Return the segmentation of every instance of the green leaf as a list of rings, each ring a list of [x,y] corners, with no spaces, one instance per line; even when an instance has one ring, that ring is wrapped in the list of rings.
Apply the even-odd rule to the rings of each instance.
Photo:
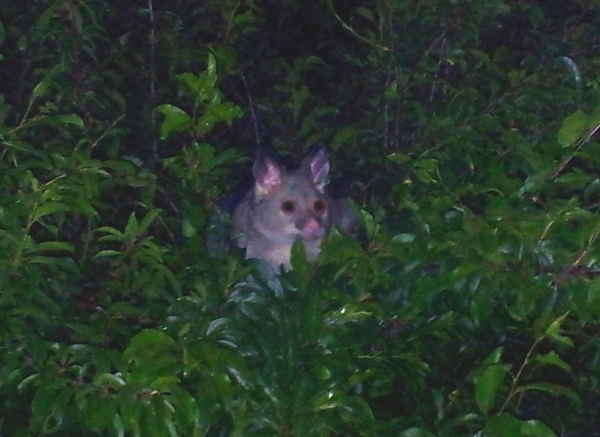
[[[182,231],[184,235],[188,238],[190,238],[194,237],[197,233],[196,228],[187,220],[183,220],[182,225]]]
[[[484,364],[497,364],[501,362],[501,358],[504,348],[505,347],[500,346],[490,353],[486,358],[483,363]]]
[[[394,153],[389,154],[385,157],[391,161],[397,164],[402,164],[410,161],[411,159],[409,156],[401,153],[394,152]]]
[[[561,335],[562,330],[561,326],[564,321],[569,313],[567,312],[553,321],[544,333],[550,338],[556,341],[566,345],[573,348],[573,341],[568,337]]]
[[[507,413],[503,413],[496,416],[492,416],[487,419],[485,426],[485,437],[521,437],[524,435],[521,431],[521,422],[513,416]]]
[[[242,109],[238,106],[230,102],[211,102],[207,107],[205,113],[205,117],[210,117],[213,124],[217,122],[224,122],[231,126],[233,120],[242,117],[243,113]]]
[[[506,375],[510,371],[510,366],[506,364],[493,364],[484,368],[479,375],[475,379],[476,399],[480,411],[484,414],[488,414],[489,410],[494,406],[494,402]]]
[[[59,391],[66,385],[66,380],[61,381],[54,378],[53,380],[47,381],[37,390],[31,403],[32,421],[41,424],[45,422],[52,414]]]
[[[68,115],[63,115],[59,117],[59,120],[63,123],[68,124],[72,124],[80,127],[84,127],[84,123],[82,119],[76,114],[72,114]]]
[[[139,231],[139,222],[137,221],[135,212],[132,212],[129,217],[128,221],[123,234],[126,241],[131,241],[138,237],[140,232]]]
[[[564,147],[568,147],[575,144],[579,140],[586,135],[593,121],[589,115],[580,110],[577,110],[563,120],[562,126],[558,134],[558,142]]]
[[[161,125],[161,139],[164,140],[168,138],[172,133],[184,131],[190,128],[191,124],[191,118],[181,109],[173,105],[168,104],[164,104],[157,107],[156,111],[165,115],[166,116]]]
[[[197,101],[200,102],[213,101],[214,97],[218,97],[218,92],[215,88],[218,77],[217,78],[216,69],[214,65],[211,67],[209,58],[209,68],[197,76],[188,72],[175,76],[190,89],[194,94]]]
[[[298,239],[296,239],[293,244],[291,250],[290,258],[290,262],[294,270],[300,271],[304,271],[308,266],[306,255],[306,249],[303,243]]]
[[[105,387],[113,389],[117,389],[125,385],[126,383],[124,379],[121,376],[112,374],[105,373],[97,376],[94,380],[94,385],[102,387]]]
[[[44,80],[40,81],[34,88],[32,92],[32,97],[36,98],[38,97],[42,97],[46,96],[49,92],[50,89],[48,81]]]
[[[595,279],[591,284],[588,290],[587,300],[590,304],[594,305],[598,305],[600,302],[600,279]]]
[[[122,253],[121,251],[111,250],[104,250],[97,252],[94,256],[95,258],[108,257],[116,256],[121,254]]]
[[[547,426],[543,423],[537,420],[530,420],[528,421],[523,421],[521,425],[521,431],[524,436],[537,437],[557,437],[555,433]]]
[[[413,427],[415,428],[410,428],[403,431],[397,436],[399,437],[436,437],[436,435],[427,430],[423,428],[419,428]]]
[[[384,96],[385,100],[390,101],[396,100],[398,97],[398,90],[397,81],[393,80],[387,87],[384,92]]]
[[[154,329],[147,329],[142,331],[132,338],[129,343],[127,348],[123,354],[126,359],[134,359],[144,361],[150,361],[157,356],[165,352],[173,350],[177,346],[174,340],[166,334],[161,331]]]
[[[112,241],[116,240],[117,241],[124,241],[125,237],[123,233],[117,229],[116,228],[108,227],[100,227],[95,231],[102,232],[109,234],[100,238],[100,241],[108,241],[106,240]]]
[[[39,380],[42,376],[38,373],[31,375],[21,381],[17,387],[18,390],[21,391],[28,387],[31,384],[35,384],[39,383]]]
[[[398,234],[393,237],[392,236],[392,241],[405,244],[410,243],[415,240],[416,236],[414,234],[408,233],[400,233],[402,234]]]
[[[352,125],[346,126],[339,130],[337,132],[335,136],[331,142],[331,148],[336,149],[340,146],[345,144],[352,143],[356,138],[359,135],[360,131],[357,126]]]
[[[75,249],[74,245],[70,243],[60,242],[43,242],[38,244],[33,251],[64,251],[71,252]]]
[[[571,367],[565,362],[561,359],[555,351],[551,351],[547,354],[544,355],[542,354],[534,356],[534,360],[541,363],[554,365],[559,367],[567,371],[571,372]]]
[[[36,208],[33,216],[33,220],[36,221],[43,217],[47,215],[53,214],[57,212],[62,212],[68,210],[68,206],[63,203],[54,201],[47,201],[37,208]]]
[[[292,112],[295,120],[297,119],[302,107],[306,101],[311,95],[310,92],[306,86],[303,86],[300,88],[292,91]]]
[[[582,402],[579,396],[576,392],[569,388],[558,384],[549,383],[545,382],[537,382],[535,383],[526,384],[518,386],[515,391],[517,393],[521,393],[530,390],[535,390],[550,393],[556,396],[564,396],[569,398],[579,404]]]
[[[115,414],[113,418],[113,422],[112,423],[117,437],[124,437],[125,435],[125,428],[120,414]]]
[[[217,60],[213,53],[209,52],[208,56],[207,69],[206,71],[211,74],[216,74],[217,70]]]
[[[150,210],[142,220],[140,224],[137,232],[142,233],[146,231],[151,224],[160,214],[162,210],[157,208],[157,209]]]

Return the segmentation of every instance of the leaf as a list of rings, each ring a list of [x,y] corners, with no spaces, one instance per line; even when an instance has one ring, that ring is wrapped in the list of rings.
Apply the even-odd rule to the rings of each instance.
[[[352,143],[356,138],[361,131],[354,125],[349,125],[351,126],[346,126],[339,130],[337,132],[335,136],[331,142],[331,148],[335,149],[344,144]]]
[[[372,238],[376,233],[378,229],[378,225],[376,224],[374,219],[372,215],[367,211],[361,208],[360,213],[360,218],[368,237]]]
[[[175,417],[180,429],[184,429],[183,426],[190,424],[198,424],[200,417],[197,401],[185,390],[177,386],[171,386],[169,390],[172,398],[176,406],[175,411]]]
[[[80,127],[84,127],[84,124],[82,119],[76,114],[71,114],[69,115],[63,115],[58,118],[62,123],[68,124],[72,124]]]
[[[215,88],[216,83],[218,78],[216,72],[216,65],[211,66],[209,58],[209,68],[197,76],[191,73],[187,72],[176,76],[179,80],[187,86],[195,95],[196,100],[199,102],[212,101],[214,96],[218,96],[218,92]]]
[[[161,331],[154,329],[147,329],[142,331],[132,338],[123,354],[126,359],[135,359],[145,361],[149,361],[154,357],[163,353],[163,352],[172,350],[176,345],[175,341],[169,336]]]
[[[208,56],[207,69],[206,71],[211,74],[216,74],[217,68],[217,60],[213,53],[209,52]]]
[[[408,162],[412,159],[409,156],[401,153],[394,152],[394,153],[389,154],[385,157],[393,162],[397,164],[401,164],[407,162]]]
[[[415,427],[404,430],[397,436],[400,437],[436,437],[436,435],[431,433],[431,432],[423,428],[418,428]]]
[[[393,237],[392,236],[392,241],[400,243],[410,243],[415,240],[416,236],[414,234],[408,233],[400,233],[402,234],[398,234]]]
[[[117,437],[124,437],[125,435],[125,430],[124,426],[123,421],[120,414],[115,414],[112,423],[115,430],[116,434]]]
[[[38,244],[33,251],[65,251],[70,252],[74,251],[74,245],[70,243],[60,242],[43,242]]]
[[[521,429],[522,435],[526,436],[537,437],[557,437],[555,433],[547,426],[543,423],[537,420],[531,420],[527,421],[523,421],[521,425]]]
[[[492,416],[487,419],[485,426],[485,437],[519,437],[523,436],[521,429],[521,422],[512,415],[505,413],[496,416]]]
[[[31,403],[32,421],[41,424],[45,422],[52,413],[59,390],[63,388],[66,383],[66,380],[62,381],[55,379],[44,382],[36,392]]]
[[[480,410],[484,414],[488,414],[489,410],[493,407],[495,399],[507,373],[508,373],[511,367],[507,364],[492,364],[485,368],[475,379],[476,401]]]
[[[550,326],[546,329],[545,334],[550,338],[556,341],[566,345],[573,348],[573,341],[568,337],[561,335],[562,330],[561,326],[564,321],[569,313],[569,311],[553,321]]]
[[[53,214],[57,212],[62,212],[67,210],[69,208],[64,203],[53,201],[47,201],[37,208],[36,208],[33,216],[33,220],[36,221],[43,217],[47,215]]]
[[[42,97],[46,96],[49,92],[50,86],[49,88],[49,83],[48,83],[45,78],[44,80],[40,81],[34,88],[32,92],[32,97]]]
[[[197,230],[196,229],[188,220],[183,220],[182,225],[182,231],[184,236],[188,238],[192,238],[193,237],[197,234]]]
[[[558,133],[558,142],[564,147],[568,147],[576,143],[580,139],[585,136],[590,128],[590,126],[593,121],[589,115],[580,110],[576,110],[576,111],[564,119],[560,130]]]
[[[300,271],[304,271],[308,266],[306,255],[306,249],[303,243],[298,239],[296,239],[293,244],[291,249],[290,256],[290,262],[294,270]]]
[[[387,87],[384,92],[384,96],[385,100],[390,101],[396,100],[398,97],[398,89],[397,80],[393,80]]]
[[[591,284],[588,290],[588,294],[587,299],[588,303],[592,304],[593,305],[598,305],[600,302],[600,279],[595,279]]]
[[[234,119],[242,117],[243,113],[242,109],[238,106],[230,102],[212,102],[206,107],[205,117],[210,117],[212,125],[216,122],[225,122],[229,125],[231,125]]]
[[[29,376],[22,380],[17,387],[18,390],[21,391],[23,390],[31,384],[35,384],[38,383],[41,376],[38,372]]]
[[[366,8],[362,7],[359,7],[356,9],[356,13],[362,16],[373,23],[375,23],[374,17],[372,11]]]
[[[300,88],[292,91],[292,112],[295,120],[297,119],[302,107],[308,98],[311,96],[310,92],[306,86],[303,86]]]
[[[161,125],[161,139],[164,140],[168,138],[172,133],[188,130],[191,124],[191,118],[181,109],[173,105],[168,104],[164,104],[157,107],[156,111],[165,115],[165,118]]]
[[[108,257],[120,255],[122,253],[121,251],[111,250],[104,250],[97,252],[94,256],[95,258]]]
[[[157,208],[157,209],[150,210],[143,219],[139,226],[138,231],[138,233],[142,233],[146,231],[150,225],[160,214],[162,210]]]
[[[102,387],[105,387],[113,389],[117,389],[125,385],[126,383],[124,379],[121,376],[112,374],[105,373],[101,374],[94,378],[94,385]]]
[[[42,152],[38,150],[31,144],[27,142],[16,140],[6,140],[2,142],[2,145],[8,147],[25,152],[29,153],[36,156],[41,157],[45,155]]]
[[[104,230],[102,231],[110,230],[110,231],[109,235],[105,235],[99,238],[98,241],[125,241],[125,236],[119,231],[113,228],[106,227],[104,228],[100,228],[97,230]]]
[[[135,239],[140,234],[139,228],[139,224],[136,218],[135,212],[132,212],[129,217],[128,221],[123,234],[126,241],[131,241]]]
[[[551,364],[559,367],[570,372],[572,368],[568,364],[561,359],[555,351],[551,351],[547,354],[543,355],[541,354],[534,357],[535,361],[547,364]]]
[[[569,388],[558,384],[549,383],[545,382],[537,382],[518,386],[515,391],[517,393],[521,393],[530,390],[535,390],[550,393],[556,396],[564,396],[569,398],[579,404],[582,402],[579,396],[576,392]]]
[[[500,346],[490,353],[483,363],[486,364],[496,364],[501,362],[501,358],[503,351],[504,347]]]

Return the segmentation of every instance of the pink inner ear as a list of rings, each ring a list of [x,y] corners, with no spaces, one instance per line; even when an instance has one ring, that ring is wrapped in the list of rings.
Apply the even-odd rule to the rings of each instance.
[[[256,175],[255,176],[257,185],[263,190],[268,192],[274,187],[281,184],[281,172],[279,167],[275,164],[267,161],[263,167],[263,171]]]

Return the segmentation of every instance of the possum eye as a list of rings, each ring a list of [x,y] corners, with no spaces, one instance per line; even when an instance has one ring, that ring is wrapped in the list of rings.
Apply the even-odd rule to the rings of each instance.
[[[295,211],[296,207],[295,203],[292,201],[283,201],[281,205],[281,210],[285,213],[289,214]]]
[[[317,213],[321,214],[325,212],[327,206],[325,201],[321,200],[318,200],[314,202],[313,206],[313,210]]]

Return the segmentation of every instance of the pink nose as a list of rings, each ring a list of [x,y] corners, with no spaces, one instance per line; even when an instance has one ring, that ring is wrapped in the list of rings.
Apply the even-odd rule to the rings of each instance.
[[[322,230],[318,222],[313,218],[309,218],[301,229],[301,234],[302,238],[307,240],[311,240],[319,238],[322,234]]]

